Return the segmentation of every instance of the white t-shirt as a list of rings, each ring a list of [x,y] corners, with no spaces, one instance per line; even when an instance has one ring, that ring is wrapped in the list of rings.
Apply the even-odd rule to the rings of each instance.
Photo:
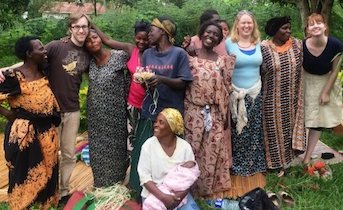
[[[159,186],[162,182],[164,178],[167,174],[173,167],[177,165],[191,160],[195,160],[194,154],[192,150],[191,145],[186,141],[181,138],[177,137],[176,146],[175,150],[172,156],[170,157],[166,154],[158,140],[155,136],[154,136],[146,140],[142,147],[140,157],[137,168],[140,179],[140,183],[143,188],[141,196],[145,198],[151,193],[143,185],[149,181],[153,181]]]

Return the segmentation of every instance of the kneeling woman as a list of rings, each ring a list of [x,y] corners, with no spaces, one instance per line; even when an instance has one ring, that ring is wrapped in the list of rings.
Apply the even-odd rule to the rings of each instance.
[[[154,127],[154,136],[146,140],[142,147],[137,169],[139,174],[140,182],[143,187],[141,195],[144,200],[149,194],[153,194],[157,198],[164,204],[167,209],[173,209],[177,207],[179,209],[199,209],[189,192],[189,190],[178,192],[174,192],[175,195],[165,194],[157,187],[162,184],[162,182],[167,173],[177,165],[184,162],[192,160],[194,161],[194,155],[190,144],[178,136],[183,134],[183,120],[180,112],[172,108],[166,108],[158,115]],[[180,203],[187,195],[187,203],[179,207],[178,207]]]

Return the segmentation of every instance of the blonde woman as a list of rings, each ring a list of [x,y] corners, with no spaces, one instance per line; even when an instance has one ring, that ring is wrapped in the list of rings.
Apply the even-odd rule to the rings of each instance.
[[[309,129],[308,140],[308,144],[303,163],[306,164],[310,163],[311,156],[323,128],[333,128],[341,123],[342,103],[342,94],[340,85],[337,76],[340,69],[341,57],[343,49],[343,44],[337,39],[328,35],[328,28],[323,17],[319,14],[314,13],[308,17],[307,26],[307,30],[308,38],[303,41],[304,60],[303,63],[304,70],[305,100],[305,126]]]
[[[261,87],[260,66],[262,62],[262,57],[260,45],[260,35],[256,20],[251,12],[244,10],[238,13],[232,28],[230,37],[226,41],[226,47],[228,54],[232,54],[236,56],[236,60],[232,78],[232,83],[233,91],[230,96],[230,99],[232,139],[232,159],[233,163],[231,173],[232,186],[231,191],[227,196],[235,198],[242,195],[256,187],[265,187],[265,179],[262,173],[266,171],[266,166],[262,134],[262,115],[261,104],[262,106]]]

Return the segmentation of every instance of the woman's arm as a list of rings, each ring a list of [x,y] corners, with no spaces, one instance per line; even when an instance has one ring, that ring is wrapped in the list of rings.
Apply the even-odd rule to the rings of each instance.
[[[104,33],[93,23],[91,23],[91,28],[95,29],[97,32],[97,33],[101,39],[104,44],[113,49],[119,50],[123,50],[129,54],[130,55],[131,55],[133,48],[134,50],[135,45],[131,44],[132,43],[120,42],[115,40],[109,37]]]
[[[323,105],[329,102],[330,100],[330,94],[333,86],[337,78],[338,73],[340,70],[340,65],[342,61],[342,57],[341,53],[340,53],[336,55],[333,60],[332,70],[325,86],[323,87],[320,98],[320,104]]]
[[[162,83],[174,89],[181,89],[179,90],[185,89],[186,85],[186,82],[179,78],[171,78],[159,75],[155,75],[150,79],[149,84],[152,87],[154,87],[161,83]]]
[[[6,117],[9,121],[14,121],[15,117],[15,113],[12,111],[7,109],[2,106],[0,106],[0,115],[2,115]]]
[[[154,182],[150,181],[148,181],[148,182],[144,184],[144,187],[152,194],[161,201],[163,202],[167,209],[174,208],[180,203],[183,198],[183,197],[181,198],[174,195],[166,194],[164,193],[160,190],[159,189]]]

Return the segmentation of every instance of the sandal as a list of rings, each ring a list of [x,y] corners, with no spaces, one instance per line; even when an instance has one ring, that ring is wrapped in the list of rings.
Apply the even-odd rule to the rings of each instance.
[[[277,175],[278,178],[279,176],[279,178],[284,176],[286,173],[285,169],[282,169],[282,171],[281,169]]]
[[[287,192],[281,191],[278,193],[284,204],[285,203],[287,206],[292,207],[295,205],[295,201],[294,200]]]
[[[276,194],[272,192],[267,192],[267,195],[274,205],[279,209],[280,209],[281,205],[281,201],[277,194]]]

